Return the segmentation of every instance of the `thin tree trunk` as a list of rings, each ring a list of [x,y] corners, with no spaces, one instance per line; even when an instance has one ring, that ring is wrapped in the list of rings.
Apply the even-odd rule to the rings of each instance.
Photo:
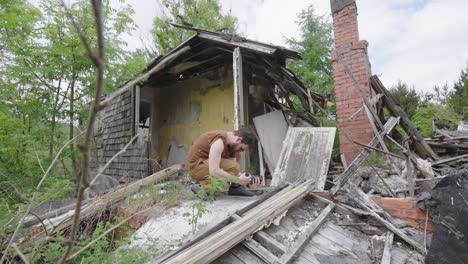
[[[69,122],[69,139],[73,138],[74,136],[74,106],[75,100],[74,96],[75,92],[75,78],[76,78],[73,74],[73,78],[71,83],[70,92],[70,97],[69,101],[70,101]],[[78,164],[76,159],[75,150],[75,144],[73,143],[71,144],[70,145],[71,156],[72,166],[72,172],[73,176],[76,181],[76,185],[78,188],[79,178],[80,180],[80,175],[78,171]]]
[[[49,145],[49,159],[52,159],[53,157],[54,137],[56,126],[56,115],[58,111],[58,107],[60,96],[61,80],[59,80],[59,81],[56,92],[54,101],[53,102],[51,125],[51,129]]]

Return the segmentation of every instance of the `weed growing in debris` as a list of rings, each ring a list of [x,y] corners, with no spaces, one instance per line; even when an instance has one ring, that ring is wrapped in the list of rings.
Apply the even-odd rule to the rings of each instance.
[[[365,166],[380,166],[384,164],[385,164],[385,160],[382,154],[374,152],[370,153],[367,159],[362,163],[364,167]]]
[[[191,212],[187,212],[182,215],[187,218],[189,223],[192,227],[192,233],[196,232],[200,219],[208,212],[209,212],[206,208],[206,202],[213,202],[215,194],[216,195],[224,192],[224,188],[227,184],[225,179],[209,176],[210,180],[210,183],[204,186],[195,196],[196,198],[194,202],[191,207]]]
[[[181,197],[179,189],[175,182],[165,182],[148,186],[147,188],[132,196],[127,198],[125,201],[125,205],[128,207],[136,210],[143,209],[156,204],[159,203],[164,206],[169,207],[178,205]]]

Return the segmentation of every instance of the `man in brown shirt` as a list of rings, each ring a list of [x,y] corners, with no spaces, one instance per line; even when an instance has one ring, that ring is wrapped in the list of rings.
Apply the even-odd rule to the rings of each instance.
[[[190,176],[194,179],[199,181],[201,186],[205,186],[210,183],[209,175],[210,176],[226,179],[231,185],[228,193],[231,195],[253,196],[253,193],[245,189],[245,185],[250,183],[254,186],[258,186],[260,182],[257,177],[252,177],[244,173],[240,173],[240,166],[236,157],[240,152],[245,151],[254,146],[256,139],[250,129],[243,128],[235,131],[224,131],[220,130],[210,131],[203,134],[194,142],[188,154],[186,163]]]

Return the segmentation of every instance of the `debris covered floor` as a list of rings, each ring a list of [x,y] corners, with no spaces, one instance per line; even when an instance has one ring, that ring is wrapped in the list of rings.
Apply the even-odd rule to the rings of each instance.
[[[293,263],[379,263],[384,249],[386,233],[362,221],[355,215],[342,209],[332,213],[328,219],[313,237],[304,246],[302,250]],[[291,208],[278,225],[273,224],[253,236],[252,240],[256,245],[258,240],[267,250],[277,257],[281,256],[280,248],[284,250],[291,246],[317,217],[327,204],[309,196],[301,203]],[[212,263],[267,263],[249,250],[243,241]],[[391,251],[392,263],[398,264],[411,263],[422,263],[424,259],[422,255],[408,248],[401,243],[395,243]]]

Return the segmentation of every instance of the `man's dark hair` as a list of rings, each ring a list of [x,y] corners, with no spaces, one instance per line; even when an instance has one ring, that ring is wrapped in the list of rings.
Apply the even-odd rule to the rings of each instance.
[[[238,130],[233,131],[234,135],[242,138],[241,143],[247,144],[249,147],[249,149],[253,149],[255,147],[256,139],[256,138],[253,132],[248,128],[241,128]]]

